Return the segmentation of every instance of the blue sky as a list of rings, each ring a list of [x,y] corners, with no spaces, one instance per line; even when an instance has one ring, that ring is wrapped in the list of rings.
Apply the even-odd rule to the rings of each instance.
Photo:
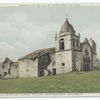
[[[59,33],[60,29],[66,18],[67,17],[75,29],[77,33],[80,33],[81,37],[81,41],[83,41],[85,37],[89,37],[88,38],[92,37],[97,43],[97,51],[99,59],[100,57],[100,53],[99,55],[100,49],[99,39],[100,35],[100,7],[98,6],[99,7],[93,6],[95,7],[90,6],[80,7],[61,6],[57,7],[58,6],[52,7],[47,7],[43,6],[39,7],[29,6],[21,7],[0,7],[0,60],[2,61],[7,57],[11,58],[12,60],[16,60],[21,57],[37,49],[44,48],[53,47],[54,45],[54,41],[55,33]]]

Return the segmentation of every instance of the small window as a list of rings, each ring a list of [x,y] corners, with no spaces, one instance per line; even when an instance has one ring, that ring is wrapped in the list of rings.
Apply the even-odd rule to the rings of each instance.
[[[61,63],[62,66],[65,66],[65,63]]]
[[[64,50],[64,39],[60,39],[59,44],[59,50]]]

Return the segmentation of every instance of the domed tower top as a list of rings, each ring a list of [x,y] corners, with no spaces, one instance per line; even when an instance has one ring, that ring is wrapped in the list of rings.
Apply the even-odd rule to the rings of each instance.
[[[75,32],[75,31],[73,27],[69,22],[67,18],[66,19],[66,20],[64,24],[62,26],[59,34],[65,33],[66,32],[70,32],[68,33],[74,34]]]

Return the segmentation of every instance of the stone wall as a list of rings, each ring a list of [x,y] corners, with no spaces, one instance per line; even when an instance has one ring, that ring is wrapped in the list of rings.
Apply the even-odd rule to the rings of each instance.
[[[38,59],[34,60],[28,59],[22,59],[24,60],[19,60],[18,70],[19,68],[18,72],[19,70],[19,78],[32,77],[38,77],[38,68],[37,63],[38,65],[37,60]]]
[[[62,73],[64,73],[72,71],[72,51],[66,51],[68,52],[64,51],[62,52],[56,52],[55,58],[56,60],[56,68],[57,74]]]

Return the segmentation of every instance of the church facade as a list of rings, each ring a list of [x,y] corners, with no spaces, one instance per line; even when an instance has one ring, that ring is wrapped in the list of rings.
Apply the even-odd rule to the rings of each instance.
[[[80,40],[80,34],[77,34],[73,27],[69,22],[67,18],[66,20],[62,26],[58,35],[58,37],[56,34],[55,41],[55,47],[51,48],[41,49],[35,51],[21,58],[19,58],[17,62],[14,62],[6,58],[4,62],[0,64],[1,76],[11,78],[16,78],[37,77],[44,76],[53,75],[70,72],[73,71],[84,71],[88,72],[89,71],[93,71],[96,66],[96,54],[97,56],[96,49],[96,44],[94,40],[91,38],[89,41],[86,37],[82,43]]]

